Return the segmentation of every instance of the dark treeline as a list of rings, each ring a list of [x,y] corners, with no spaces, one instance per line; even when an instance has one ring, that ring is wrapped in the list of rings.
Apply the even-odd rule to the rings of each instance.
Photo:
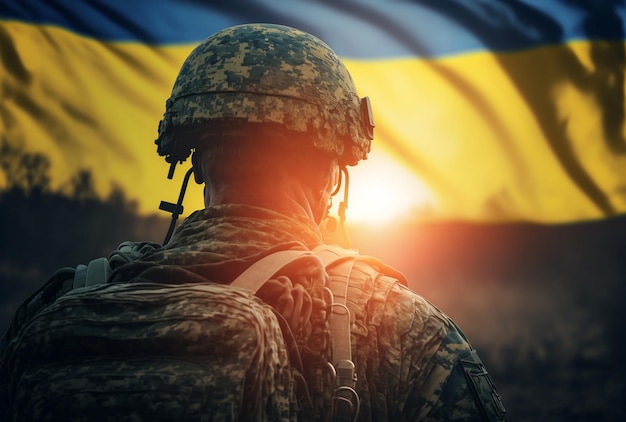
[[[19,190],[11,190],[0,193],[0,231],[2,235],[2,242],[0,246],[0,262],[4,271],[13,266],[18,271],[40,271],[47,273],[63,266],[75,266],[79,263],[84,263],[96,257],[106,255],[117,247],[122,241],[138,239],[159,242],[163,240],[169,222],[165,215],[138,216],[132,202],[127,201],[120,190],[106,200],[94,198],[81,200],[56,193],[32,193],[28,195]]]
[[[626,396],[626,364],[623,359],[626,334],[621,322],[626,296],[626,216],[597,222],[555,226],[524,224],[488,224],[398,222],[391,226],[376,228],[353,225],[349,227],[354,246],[363,253],[377,256],[406,273],[411,287],[449,314],[462,327],[488,366],[514,421],[624,420],[626,416],[623,400]],[[168,215],[139,216],[136,205],[117,187],[106,199],[96,196],[93,177],[89,171],[82,170],[66,185],[56,191],[50,188],[49,163],[44,155],[26,153],[0,144],[0,170],[4,171],[6,186],[0,193],[0,330],[4,331],[16,307],[59,267],[76,265],[109,254],[124,240],[161,242],[169,224]]]

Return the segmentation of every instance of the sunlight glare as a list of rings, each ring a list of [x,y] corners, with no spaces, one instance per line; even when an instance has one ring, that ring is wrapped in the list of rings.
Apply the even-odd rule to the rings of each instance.
[[[378,150],[375,154],[371,154],[368,160],[361,162],[358,166],[348,168],[350,179],[348,208],[346,214],[346,221],[381,224],[386,223],[398,218],[408,217],[415,213],[424,211],[432,208],[435,202],[433,194],[417,176],[392,157]],[[343,197],[343,191],[341,191],[334,200],[333,212],[336,212],[337,205]]]

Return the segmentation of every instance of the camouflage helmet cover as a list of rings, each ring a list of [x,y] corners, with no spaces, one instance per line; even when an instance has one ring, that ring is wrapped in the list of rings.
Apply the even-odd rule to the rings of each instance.
[[[289,131],[307,135],[315,147],[340,157],[340,163],[353,166],[361,159],[366,158],[370,148],[374,125],[368,98],[359,99],[352,78],[344,65],[330,47],[314,36],[291,27],[269,24],[246,24],[228,28],[214,34],[199,44],[185,60],[172,89],[171,97],[167,100],[165,115],[159,126],[158,153],[165,156],[167,161],[174,164],[187,158],[199,136],[181,136],[185,128],[202,126],[204,131],[208,127],[222,128],[243,123],[272,123]]]

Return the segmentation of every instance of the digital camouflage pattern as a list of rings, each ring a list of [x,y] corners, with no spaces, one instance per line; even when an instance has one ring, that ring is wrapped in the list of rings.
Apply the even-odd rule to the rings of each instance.
[[[353,360],[357,368],[357,391],[361,399],[361,421],[393,421],[400,420],[423,421],[471,421],[478,420],[505,421],[504,409],[493,385],[486,391],[484,380],[474,385],[464,372],[464,361],[470,360],[485,369],[476,353],[456,325],[444,314],[427,301],[394,279],[380,273],[368,261],[357,261],[351,273],[347,296],[349,308],[353,314],[352,335]],[[482,375],[488,378],[486,370]],[[476,385],[483,391],[476,391]]]
[[[351,334],[353,359],[357,369],[357,389],[361,402],[360,421],[436,420],[505,420],[505,414],[493,385],[478,357],[460,331],[449,318],[425,300],[367,261],[357,260],[352,271],[348,288],[348,306],[352,312]],[[252,263],[273,250],[284,249],[311,249],[322,243],[318,228],[309,220],[289,217],[267,210],[247,206],[223,205],[196,212],[181,225],[168,245],[162,248],[147,244],[137,244],[134,258],[126,261],[112,254],[112,262],[120,262],[109,280],[115,284],[123,281],[177,285],[185,290],[189,284],[209,280],[227,283]],[[325,278],[306,269],[292,277],[293,282],[304,286],[315,306],[311,316],[311,323],[293,335],[302,359],[302,373],[307,381],[311,410],[304,413],[305,418],[314,420],[327,414],[330,397],[328,374],[325,364],[329,355],[329,338],[325,321],[328,310],[322,291]],[[19,384],[21,365],[15,363],[25,358],[14,353],[29,319],[22,318],[2,341],[0,368],[4,394]],[[192,352],[192,338],[204,339],[204,329],[195,329],[197,322],[189,322],[182,334],[188,336],[187,351]],[[149,358],[128,361],[127,371],[132,371],[143,366],[147,373],[153,363]],[[302,388],[293,388],[298,397],[300,409],[307,405]],[[87,354],[96,366],[100,360],[96,349],[92,347]],[[113,303],[109,313],[113,317],[123,314],[124,309]],[[284,401],[278,400],[273,408],[280,415],[284,410]],[[22,390],[28,392],[30,401],[37,400],[36,390]],[[41,348],[49,337],[40,332]],[[279,381],[267,379],[265,385],[278,385]],[[49,363],[62,356],[46,355]],[[47,301],[34,297],[32,303],[41,304]],[[32,314],[41,314],[41,309],[31,308]],[[37,352],[32,350],[21,350],[20,355]],[[228,415],[213,416],[217,419],[228,420]],[[64,323],[62,318],[57,320],[61,330]],[[47,305],[49,309],[59,309],[54,305]],[[176,383],[176,376],[172,375],[171,382]],[[241,409],[249,414],[255,410]],[[244,407],[255,403],[243,402]]]
[[[363,109],[350,74],[330,47],[314,36],[290,27],[268,24],[248,24],[231,27],[216,33],[199,44],[183,63],[166,105],[164,118],[159,127],[158,152],[170,162],[184,160],[195,145],[183,143],[182,138],[196,143],[199,138],[210,138],[230,124],[234,127],[243,123],[274,123],[287,130],[307,135],[303,140],[313,143],[315,147],[339,156],[343,165],[354,165],[358,160],[366,158],[370,148],[373,123],[367,109]],[[202,132],[181,136],[181,131],[199,127]]]
[[[11,374],[10,399],[14,412],[8,420],[23,421],[131,421],[135,420],[218,421],[296,421],[297,405],[289,357],[279,324],[271,308],[248,291],[218,284],[197,284],[115,283],[73,290],[34,317],[8,352],[6,364]]]
[[[225,206],[197,212],[181,225],[166,248],[150,243],[125,244],[108,259],[114,270],[107,285],[71,291],[72,271],[64,270],[21,308],[0,345],[0,405],[10,414],[0,420],[59,419],[59,414],[82,420],[272,420],[281,421],[312,418],[311,408],[315,402],[318,409],[327,409],[330,398],[328,371],[319,370],[329,354],[328,332],[326,323],[327,301],[323,296],[324,275],[317,269],[303,268],[291,273],[293,282],[306,286],[312,307],[308,323],[297,332],[298,341],[288,337],[289,353],[285,353],[280,316],[248,292],[221,294],[231,289],[226,284],[260,257],[276,250],[320,244],[321,238],[312,222],[306,219],[288,218],[263,209]],[[303,365],[291,366],[293,350],[298,350]],[[307,389],[301,381],[303,375],[312,381]],[[249,313],[247,321],[237,317]]]

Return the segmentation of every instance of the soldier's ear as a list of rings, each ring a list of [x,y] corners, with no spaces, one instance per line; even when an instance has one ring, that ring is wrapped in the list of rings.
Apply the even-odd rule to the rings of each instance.
[[[204,183],[202,168],[200,155],[196,149],[193,153],[192,158],[192,162],[194,177],[196,183],[200,184]]]

